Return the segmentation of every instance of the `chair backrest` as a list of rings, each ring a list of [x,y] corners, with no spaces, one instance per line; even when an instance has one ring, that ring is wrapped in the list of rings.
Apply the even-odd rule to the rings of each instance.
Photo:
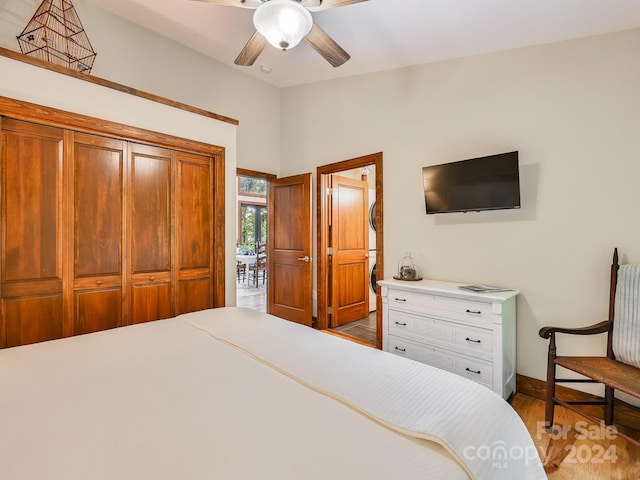
[[[256,263],[257,268],[262,269],[266,269],[267,265],[267,261],[266,257],[267,247],[266,243],[258,243],[256,247],[257,260]]]
[[[616,282],[612,338],[612,347],[616,360],[640,369],[640,265],[632,264],[619,266]]]

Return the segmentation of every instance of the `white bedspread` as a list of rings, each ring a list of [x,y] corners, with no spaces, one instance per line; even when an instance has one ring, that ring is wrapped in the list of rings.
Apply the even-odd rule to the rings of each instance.
[[[509,406],[489,390],[453,375],[249,310],[225,308],[186,315],[173,319],[0,351],[0,462],[3,479],[37,480],[161,479],[452,479],[546,478],[538,462],[514,458],[481,459],[495,453],[500,441],[509,450],[534,448],[525,428]],[[444,448],[423,438],[438,440]]]

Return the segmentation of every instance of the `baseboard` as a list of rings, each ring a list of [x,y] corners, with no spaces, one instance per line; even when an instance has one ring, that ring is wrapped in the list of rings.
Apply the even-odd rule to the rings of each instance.
[[[614,424],[630,428],[640,431],[640,409],[620,400],[616,399],[614,410]],[[546,393],[546,383],[547,382],[518,374],[516,376],[516,392],[544,401]],[[603,400],[602,397],[584,392],[561,385],[556,385],[556,396],[562,400],[573,401],[584,401]],[[602,418],[602,407],[585,405],[578,405],[577,408],[597,417]]]

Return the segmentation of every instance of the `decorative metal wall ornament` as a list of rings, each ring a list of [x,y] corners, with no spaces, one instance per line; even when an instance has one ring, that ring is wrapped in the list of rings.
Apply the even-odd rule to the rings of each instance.
[[[74,7],[70,0],[43,0],[36,12],[23,31],[17,38],[22,53],[59,65],[88,74],[90,72],[97,54],[93,49]]]

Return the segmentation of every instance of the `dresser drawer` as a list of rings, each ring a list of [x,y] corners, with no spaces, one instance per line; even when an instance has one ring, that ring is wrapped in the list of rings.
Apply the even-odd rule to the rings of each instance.
[[[491,353],[493,349],[493,340],[492,331],[432,318],[424,318],[416,319],[414,323],[414,332],[416,336],[428,338],[428,339],[446,343],[456,347],[461,347],[470,351],[475,351]]]
[[[493,351],[492,331],[488,329],[475,328],[467,325],[428,316],[398,311],[389,311],[388,333],[392,335],[405,336],[420,341],[426,340],[446,346],[467,350],[467,353],[480,352],[489,354]]]
[[[470,358],[448,350],[432,346],[421,346],[415,348],[414,352],[415,356],[415,360],[458,374],[489,387],[492,388],[492,364],[481,360]]]
[[[401,335],[407,332],[411,333],[415,332],[415,323],[417,318],[416,314],[399,311],[389,311],[389,320],[388,325],[389,333],[394,334]]]
[[[417,346],[405,340],[407,339],[398,338],[390,336],[388,340],[388,352],[407,358],[414,360],[416,359],[415,350]]]
[[[474,359],[469,359],[462,357],[454,357],[454,372],[460,375],[492,388],[492,383],[493,369],[491,364]]]
[[[500,318],[492,311],[493,307],[491,303],[478,302],[469,300],[427,295],[411,292],[405,292],[397,290],[390,290],[388,300],[390,310],[420,313],[427,313],[432,316],[447,319],[451,319],[471,325],[484,326],[489,326],[495,318]]]
[[[445,370],[455,373],[492,388],[492,382],[493,370],[491,362],[473,358],[451,350],[433,345],[423,345],[401,338],[399,338],[389,335],[389,352],[401,356],[408,358]]]

